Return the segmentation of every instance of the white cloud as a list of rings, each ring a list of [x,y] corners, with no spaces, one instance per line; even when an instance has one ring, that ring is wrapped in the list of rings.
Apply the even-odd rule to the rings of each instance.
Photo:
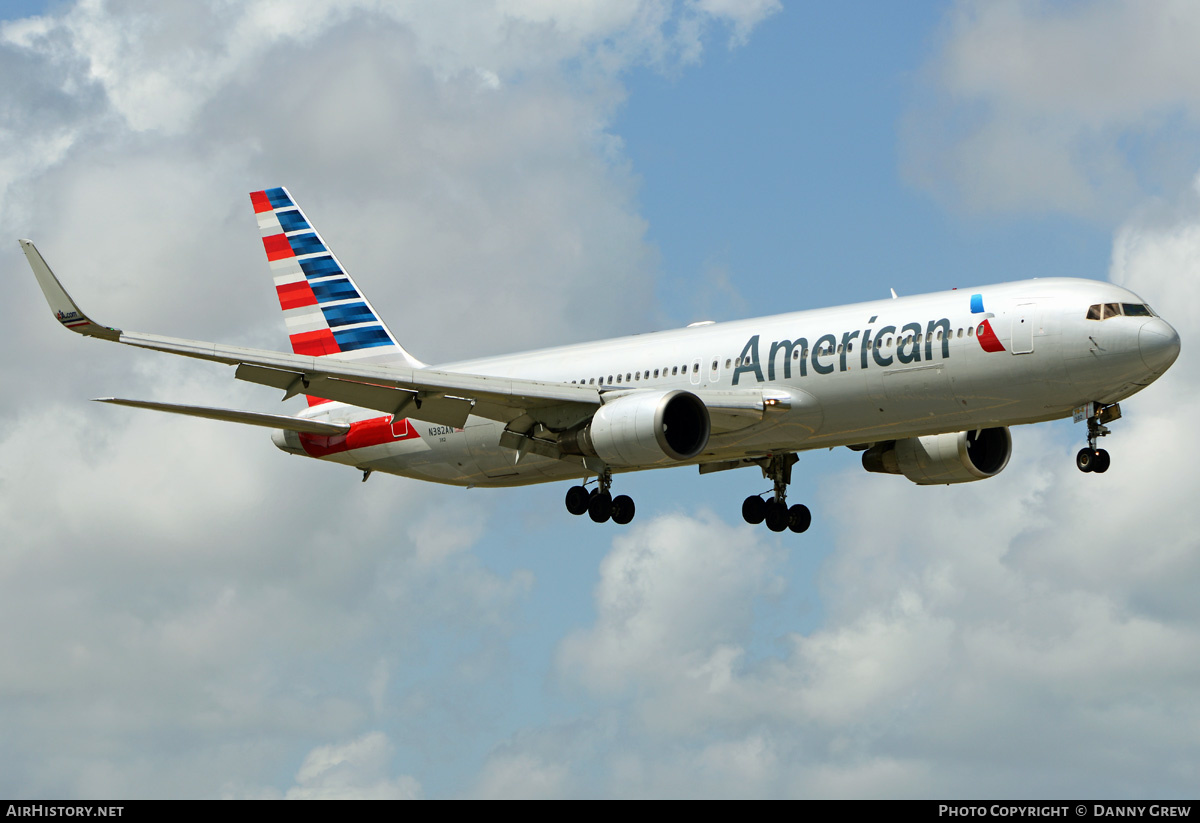
[[[419,799],[421,790],[419,782],[409,775],[390,777],[389,769],[393,748],[385,733],[374,731],[346,743],[316,747],[307,755],[296,775],[296,785],[287,791],[286,799]]]
[[[1107,475],[1081,475],[1071,460],[1084,432],[1066,425],[1017,428],[1014,457],[1001,477],[979,483],[928,489],[854,470],[827,479],[818,508],[836,524],[836,547],[822,571],[826,623],[808,634],[791,634],[779,650],[763,656],[749,615],[770,599],[778,559],[757,542],[759,533],[683,516],[658,519],[617,540],[602,566],[595,624],[567,636],[559,649],[559,676],[619,718],[599,752],[580,754],[577,741],[597,732],[581,728],[574,744],[524,735],[511,746],[553,762],[555,750],[594,791],[617,795],[786,796],[1137,796],[1187,793],[1200,758],[1194,743],[1200,728],[1200,702],[1192,686],[1200,671],[1200,612],[1191,589],[1200,572],[1193,502],[1195,487],[1188,443],[1192,409],[1200,403],[1200,378],[1187,343],[1198,331],[1195,311],[1200,285],[1190,270],[1200,255],[1200,197],[1190,190],[1174,203],[1149,206],[1125,223],[1114,238],[1112,278],[1142,294],[1181,331],[1185,352],[1164,379],[1129,400],[1106,445],[1115,460]]]
[[[478,797],[491,799],[560,798],[569,796],[569,764],[562,762],[548,762],[529,753],[501,753],[489,758],[479,778],[475,793]]]
[[[614,549],[602,562],[596,595],[598,618],[596,627],[564,638],[558,664],[572,677],[594,692],[617,692],[645,676],[675,678],[681,670],[702,691],[720,686],[733,662],[721,643],[744,632],[752,619],[751,597],[778,584],[769,577],[770,553],[750,531],[727,526],[708,513],[698,520],[680,515],[661,516],[644,525],[636,526],[614,541]]]
[[[983,3],[965,0],[956,4],[948,16],[940,52],[926,68],[923,97],[905,119],[904,142],[905,171],[911,180],[951,203],[975,209],[1031,213],[1054,211],[1119,220],[1148,194],[1161,190],[1174,191],[1199,160],[1192,138],[1200,127],[1200,88],[1192,47],[1200,32],[1200,9],[1188,2],[1139,3],[1135,1],[1059,4],[1028,0]]]
[[[715,18],[728,20],[732,25],[733,29],[729,43],[730,47],[745,44],[751,31],[766,18],[782,9],[781,3],[777,0],[697,0],[696,5],[698,9]]]
[[[406,344],[429,360],[478,355],[643,327],[652,315],[655,258],[634,203],[636,180],[610,130],[624,71],[637,64],[679,65],[698,39],[680,45],[670,31],[676,14],[698,20],[688,38],[750,19],[650,2],[541,9],[480,0],[455,4],[212,2],[172,6],[130,0],[62,5],[43,17],[0,24],[0,67],[11,81],[0,90],[0,217],[12,233],[33,238],[80,303],[102,320],[130,328],[277,348],[284,339],[246,192],[287,184]],[[279,454],[261,431],[89,404],[85,398],[112,394],[270,409],[278,394],[234,382],[228,369],[78,339],[56,329],[14,243],[0,257],[15,291],[0,313],[26,347],[0,366],[0,531],[0,616],[5,620],[0,785],[30,796],[416,796],[429,784],[391,766],[398,746],[465,769],[447,748],[468,747],[505,712],[511,641],[536,581],[519,563],[480,555],[495,544],[492,498],[473,497],[464,516],[463,492],[392,478],[373,478]],[[274,781],[309,751],[291,789]],[[539,792],[560,785],[551,766]]]

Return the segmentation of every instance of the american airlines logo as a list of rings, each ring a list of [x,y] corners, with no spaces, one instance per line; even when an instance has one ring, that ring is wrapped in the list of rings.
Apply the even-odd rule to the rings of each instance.
[[[859,368],[866,369],[872,366],[889,367],[895,363],[908,364],[932,361],[936,356],[942,359],[950,358],[950,342],[953,332],[949,318],[928,321],[924,328],[917,322],[908,323],[899,328],[893,325],[842,332],[839,340],[835,334],[821,335],[810,348],[808,339],[801,337],[791,340],[778,340],[770,343],[766,360],[766,381],[777,380],[777,362],[782,364],[782,379],[791,379],[794,363],[800,377],[807,376],[809,367],[817,374],[830,374],[836,371],[847,372],[851,367],[855,341],[859,341],[857,356]],[[738,359],[731,384],[737,386],[742,374],[751,373],[758,382],[765,381],[760,348],[760,335],[754,335],[746,343]],[[1005,351],[986,318],[979,324],[977,338],[982,348],[988,352]],[[894,355],[890,345],[894,336],[895,342]]]

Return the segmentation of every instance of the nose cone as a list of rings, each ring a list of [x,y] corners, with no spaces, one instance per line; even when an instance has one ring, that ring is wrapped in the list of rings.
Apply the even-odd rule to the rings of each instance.
[[[1142,325],[1139,334],[1139,348],[1141,357],[1147,368],[1157,376],[1162,374],[1174,363],[1180,351],[1180,339],[1174,328],[1160,318],[1155,317]]]

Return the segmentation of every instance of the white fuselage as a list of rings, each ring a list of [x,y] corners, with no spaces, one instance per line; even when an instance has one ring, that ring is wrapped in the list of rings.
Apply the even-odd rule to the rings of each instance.
[[[1158,316],[1117,316],[1102,320],[1087,318],[1089,306],[1111,303],[1145,305],[1135,294],[1113,284],[1073,279],[1041,279],[720,323],[441,365],[443,371],[604,386],[606,394],[648,389],[717,392],[759,388],[771,399],[754,420],[732,431],[715,430],[702,453],[688,463],[709,463],[824,447],[864,444],[948,432],[1031,423],[1065,417],[1086,402],[1114,403],[1151,384],[1173,362],[1180,346],[1175,331]],[[366,469],[461,485],[498,486],[529,484],[595,474],[580,463],[515,452],[499,444],[504,424],[472,416],[461,429],[381,416],[380,412],[327,402],[304,411],[303,417],[355,424],[350,435],[339,438],[304,437],[304,450],[286,449]]]

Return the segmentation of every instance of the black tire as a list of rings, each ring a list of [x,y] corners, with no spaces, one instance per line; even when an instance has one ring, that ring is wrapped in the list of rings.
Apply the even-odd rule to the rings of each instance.
[[[612,514],[612,500],[611,495],[607,492],[596,492],[591,497],[588,507],[588,513],[590,518],[597,523],[602,523],[608,521]]]
[[[787,529],[789,524],[789,511],[785,504],[772,500],[767,502],[765,520],[767,527],[774,532],[781,532]]]
[[[612,500],[612,518],[613,522],[619,525],[627,525],[634,517],[636,511],[634,502],[628,495],[620,495]]]
[[[803,533],[810,527],[812,518],[810,510],[804,504],[798,504],[792,506],[788,511],[788,527],[795,533]]]
[[[567,510],[573,515],[581,515],[588,511],[588,507],[590,499],[590,493],[584,486],[578,485],[568,489],[565,500]]]
[[[766,503],[760,496],[751,496],[746,498],[742,505],[742,515],[744,520],[749,524],[756,525],[764,521],[766,510]]]
[[[1080,450],[1077,454],[1076,460],[1077,468],[1081,471],[1086,473],[1094,471],[1095,461],[1095,456],[1093,450],[1089,448],[1085,448]]]
[[[1095,452],[1092,471],[1096,473],[1103,473],[1107,471],[1110,466],[1110,457],[1106,450],[1100,449]]]

